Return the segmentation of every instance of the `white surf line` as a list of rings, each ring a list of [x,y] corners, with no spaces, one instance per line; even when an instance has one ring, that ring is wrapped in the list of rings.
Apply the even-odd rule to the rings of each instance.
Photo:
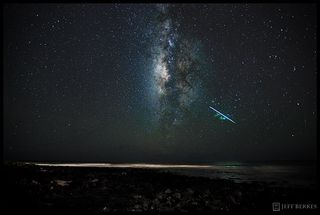
[[[39,166],[47,166],[66,167],[95,167],[114,168],[112,167],[119,168],[160,168],[197,168],[195,169],[204,168],[211,168],[214,166],[208,165],[182,165],[176,164],[178,165],[162,164],[121,164],[101,163],[37,163],[27,162],[24,164],[31,164]]]

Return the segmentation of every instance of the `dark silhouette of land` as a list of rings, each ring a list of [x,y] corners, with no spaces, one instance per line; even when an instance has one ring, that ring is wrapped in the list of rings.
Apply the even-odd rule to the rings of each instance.
[[[56,214],[67,213],[73,214],[80,213],[101,214],[116,211],[215,211],[261,211],[272,212],[272,202],[293,203],[316,203],[316,188],[280,187],[271,183],[253,182],[236,183],[230,180],[222,179],[211,179],[203,177],[194,177],[179,175],[173,173],[150,169],[113,168],[73,167],[54,167],[19,164],[4,164],[4,200],[3,205],[10,214],[17,212],[40,212],[45,214],[52,213]]]

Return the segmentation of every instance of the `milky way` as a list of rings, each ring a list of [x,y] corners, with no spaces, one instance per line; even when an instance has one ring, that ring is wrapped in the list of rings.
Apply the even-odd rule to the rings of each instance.
[[[168,139],[170,138],[174,128],[182,124],[191,111],[190,107],[197,99],[201,90],[201,80],[199,75],[201,64],[201,59],[199,58],[200,46],[199,42],[188,39],[182,34],[180,34],[179,29],[180,24],[170,16],[171,8],[165,5],[158,5],[157,27],[156,31],[158,36],[152,48],[153,52],[153,58],[152,77],[154,94],[156,105],[156,111],[155,116],[158,120],[160,129],[164,132]]]
[[[220,160],[291,160],[316,158],[317,138],[317,28],[317,5],[305,4],[64,4],[5,4],[3,10],[3,126],[4,158],[10,160],[76,161],[91,162],[188,162],[192,163]],[[235,124],[213,111],[210,106],[233,120]]]

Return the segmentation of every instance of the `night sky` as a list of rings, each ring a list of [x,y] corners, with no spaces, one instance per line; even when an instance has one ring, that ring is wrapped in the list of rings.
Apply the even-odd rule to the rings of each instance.
[[[317,38],[316,5],[307,4],[156,4],[8,4],[4,6],[3,37],[3,76],[4,158],[10,160],[45,161],[122,162],[158,162],[205,163],[230,160],[295,160],[316,158],[316,127],[317,107],[316,90],[317,86],[316,47]],[[235,122],[228,120],[208,107],[213,107]]]

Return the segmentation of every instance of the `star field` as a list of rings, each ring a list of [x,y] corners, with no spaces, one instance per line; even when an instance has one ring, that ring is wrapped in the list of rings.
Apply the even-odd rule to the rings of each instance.
[[[311,4],[98,4],[5,4],[4,9],[3,41],[4,83],[4,154],[6,159],[33,160],[132,162],[211,162],[217,160],[251,160],[310,159],[316,157],[316,117],[317,37],[316,6]],[[229,115],[237,124],[216,118],[209,105]]]

